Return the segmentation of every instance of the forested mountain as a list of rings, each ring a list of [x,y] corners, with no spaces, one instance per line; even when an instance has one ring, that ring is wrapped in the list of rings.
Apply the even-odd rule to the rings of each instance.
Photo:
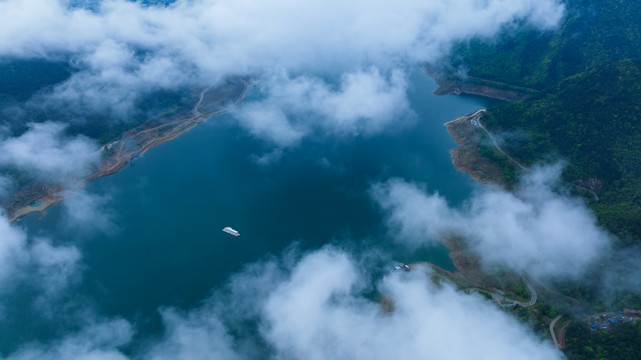
[[[639,354],[641,354],[641,323],[632,324],[628,323],[616,326],[616,336],[611,332],[605,331],[592,333],[588,327],[584,324],[571,324],[567,331],[573,335],[566,338],[567,347],[566,351],[571,358],[579,360],[598,359],[634,360],[639,358]]]
[[[517,32],[507,28],[499,41],[491,42],[475,40],[459,45],[449,61],[448,69],[467,68],[470,83],[481,79],[536,89],[537,93],[522,101],[495,107],[486,116],[487,127],[497,132],[507,134],[505,148],[514,156],[529,164],[561,158],[569,163],[564,174],[567,181],[592,188],[598,195],[599,201],[591,200],[590,204],[602,224],[630,243],[641,239],[641,118],[639,114],[641,94],[641,2],[633,0],[566,0],[566,18],[557,31],[540,34],[534,31]]]
[[[565,0],[566,18],[557,31],[542,33],[529,29],[527,24],[514,25],[527,31],[516,31],[512,28],[507,28],[499,39],[493,41],[476,39],[466,43],[459,44],[450,58],[448,64],[455,68],[464,68],[470,76],[541,90],[546,89],[553,90],[559,81],[565,78],[588,70],[601,64],[624,59],[641,57],[641,2],[634,0]]]
[[[601,224],[622,240],[617,246],[624,248],[641,245],[641,20],[641,2],[636,0],[566,0],[566,18],[557,31],[542,34],[534,31],[517,32],[507,28],[500,40],[493,42],[477,40],[459,44],[454,53],[445,63],[446,80],[464,81],[471,84],[496,85],[498,89],[518,90],[526,99],[490,108],[482,120],[488,129],[503,138],[503,149],[513,157],[528,165],[561,160],[565,161],[564,180],[582,193]],[[582,321],[576,321],[568,329],[566,354],[572,359],[638,359],[638,325],[626,325],[611,331],[591,332]],[[488,150],[483,156],[500,166],[507,166],[505,161],[488,155]],[[574,284],[583,291],[596,293],[599,289]],[[641,289],[628,289],[630,298],[635,297]],[[528,24],[517,24],[522,29]]]
[[[513,156],[529,164],[560,158],[568,162],[564,175],[568,182],[585,186],[589,184],[598,195],[598,202],[589,197],[592,207],[602,224],[629,242],[641,239],[641,101],[641,59],[633,59],[600,65],[591,70],[568,78],[560,82],[553,91],[519,102],[509,104],[492,109],[484,119],[488,127],[499,133],[511,133],[505,147]]]

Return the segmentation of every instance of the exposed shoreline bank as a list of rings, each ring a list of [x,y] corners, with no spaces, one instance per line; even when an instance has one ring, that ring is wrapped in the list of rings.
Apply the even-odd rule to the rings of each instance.
[[[100,148],[103,158],[95,171],[83,180],[83,186],[98,178],[116,173],[133,160],[155,147],[162,145],[188,132],[208,119],[216,116],[226,111],[226,106],[215,106],[215,103],[226,100],[219,93],[209,94],[210,87],[202,91],[191,113],[172,119],[166,119],[154,124],[144,123],[123,133],[120,138]],[[60,188],[41,187],[37,195],[29,195],[29,204],[18,206],[10,206],[6,209],[10,222],[18,221],[27,214],[43,211],[52,206],[61,202],[64,198],[64,191]],[[232,98],[231,103],[236,104],[243,100],[249,85],[246,81],[242,81],[237,95]],[[212,103],[216,109],[209,111],[201,109],[203,108],[212,107]]]
[[[433,92],[436,95],[445,95],[450,94],[459,95],[463,94],[480,96],[509,102],[522,100],[528,97],[539,93],[539,91],[534,89],[522,87],[500,82],[475,77],[467,75],[463,76],[451,71],[444,70],[427,65],[421,67],[427,75],[434,79],[436,83],[439,87]]]
[[[482,135],[477,128],[472,124],[472,120],[478,115],[478,110],[477,112],[460,117],[445,123],[449,134],[459,146],[450,151],[452,163],[456,170],[466,173],[474,180],[482,184],[496,184],[501,186],[505,186],[502,180],[503,169],[482,156],[479,144]]]
[[[480,96],[510,102],[524,99],[531,95],[531,93],[521,91],[506,89],[502,89],[491,84],[483,83],[480,79],[476,82],[469,81],[465,81],[458,79],[451,79],[443,77],[433,76],[436,82],[439,87],[432,93],[439,95],[453,94],[458,95],[464,94]]]

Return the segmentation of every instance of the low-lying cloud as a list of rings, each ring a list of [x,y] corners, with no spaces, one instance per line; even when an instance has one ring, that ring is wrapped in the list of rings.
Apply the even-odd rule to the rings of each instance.
[[[9,194],[11,189],[13,186],[13,181],[9,178],[5,176],[0,176],[0,200],[4,198]]]
[[[69,78],[39,92],[24,104],[15,104],[2,115],[18,126],[27,121],[27,114],[54,114],[56,121],[89,125],[86,121],[106,121],[110,124],[144,116],[148,100],[156,94],[206,87],[237,76],[259,78],[264,98],[240,106],[233,113],[243,128],[281,148],[295,145],[307,137],[329,135],[366,135],[397,127],[400,119],[411,113],[406,93],[410,69],[420,62],[434,62],[446,55],[454,43],[476,37],[492,37],[505,27],[527,25],[542,30],[553,29],[563,17],[564,7],[559,0],[478,1],[470,0],[350,1],[328,0],[309,0],[302,6],[295,0],[179,0],[167,5],[150,5],[125,0],[79,1],[57,0],[1,0],[0,21],[4,26],[0,38],[0,57],[8,61],[19,59],[42,59],[68,62],[71,73]],[[31,130],[13,143],[42,140],[38,146],[25,145],[26,152],[9,151],[0,162],[23,166],[46,178],[82,176],[85,166],[96,158],[77,158],[81,151],[92,155],[91,144],[79,138],[64,145],[60,144],[61,125],[31,125]]]
[[[47,360],[67,359],[72,360],[90,359],[95,360],[125,360],[128,358],[117,349],[132,340],[132,326],[127,321],[120,319],[115,320],[107,321],[103,320],[92,324],[91,321],[83,327],[82,331],[68,336],[63,339],[52,346],[45,346],[36,344],[25,347],[10,356],[5,360],[34,360],[36,359]]]
[[[242,126],[249,130],[253,135],[264,138],[280,146],[286,147],[295,144],[305,137],[318,131],[323,133],[343,135],[374,134],[386,128],[393,123],[400,123],[411,113],[406,94],[407,80],[402,72],[398,70],[393,71],[386,77],[375,68],[371,68],[367,71],[359,71],[343,75],[338,86],[332,87],[321,79],[307,76],[292,78],[286,74],[280,73],[273,76],[259,86],[266,98],[240,106],[232,112]]]
[[[178,0],[167,6],[146,6],[140,3],[123,0],[96,1],[91,7],[64,0],[5,0],[0,3],[0,23],[4,24],[0,38],[0,58],[23,58],[70,59],[75,74],[38,100],[47,106],[64,106],[78,114],[95,112],[125,119],[144,94],[159,90],[173,90],[185,87],[206,86],[230,76],[262,76],[280,69],[289,74],[314,75],[311,86],[327,87],[318,83],[325,75],[355,77],[373,67],[386,74],[419,62],[433,62],[444,56],[455,42],[478,36],[491,37],[503,28],[521,22],[543,30],[554,28],[563,16],[564,7],[558,0],[478,1],[471,0],[391,1],[307,1],[303,6],[294,0],[221,0]],[[338,115],[350,117],[351,106],[343,106],[355,93],[348,91],[341,94],[347,98],[328,102],[337,107]],[[376,106],[367,109],[357,106],[364,101],[358,98],[354,110],[360,115],[371,115]],[[275,84],[266,88],[281,89]],[[295,75],[293,82],[301,80]]]
[[[408,69],[418,62],[432,62],[446,55],[453,43],[477,36],[491,37],[504,27],[523,22],[542,30],[554,28],[564,14],[559,0],[453,0],[367,1],[311,0],[303,5],[294,0],[180,0],[168,6],[148,6],[124,0],[100,0],[89,8],[68,0],[0,0],[0,57],[11,60],[39,58],[68,61],[73,72],[70,78],[38,94],[30,103],[70,114],[98,114],[116,122],[129,117],[146,95],[159,91],[209,86],[231,76],[258,76],[264,97],[233,110],[240,124],[254,135],[286,148],[319,133],[346,136],[375,133],[397,125],[399,119],[411,113],[406,96]],[[215,294],[202,308],[185,312],[175,309],[161,309],[167,333],[160,341],[154,341],[133,357],[155,359],[232,358],[306,358],[311,359],[425,357],[444,359],[472,358],[481,353],[495,359],[561,359],[562,355],[484,299],[459,293],[450,287],[434,287],[422,273],[390,275],[379,286],[395,303],[395,312],[384,316],[378,303],[364,295],[371,270],[359,267],[354,259],[338,249],[326,248],[293,261],[269,261],[251,266],[231,280],[228,288]],[[0,141],[0,165],[26,170],[43,179],[73,184],[87,175],[100,159],[96,144],[83,136],[68,137],[63,123],[32,123],[24,134]],[[29,268],[45,299],[53,298],[77,279],[80,253],[74,246],[61,246],[44,239],[31,239],[23,231],[0,216],[0,291],[4,291]],[[121,349],[132,342],[134,326],[123,319],[101,320],[92,317],[82,322],[82,329],[46,344],[25,344],[7,359],[128,359]],[[504,202],[525,214],[547,209],[518,198],[512,199],[489,193],[488,198],[478,203],[479,211],[490,213],[491,205]],[[74,192],[71,205],[99,210],[102,202]],[[513,218],[514,230],[503,235],[522,233],[520,226],[529,223],[520,216]],[[487,241],[475,245],[486,252],[503,245]],[[577,269],[591,258],[586,252],[584,256],[572,255]],[[94,220],[98,214],[89,212],[74,219],[81,223]],[[446,215],[458,213],[443,203],[433,206]],[[382,193],[396,194],[394,181],[381,186]],[[540,255],[526,255],[527,266],[539,265]],[[14,118],[26,117],[26,111],[17,106],[11,109]],[[476,229],[489,234],[492,227],[479,221]],[[245,324],[258,324],[258,330],[246,331]],[[522,254],[521,246],[512,245],[511,253]],[[390,199],[390,211],[403,205]],[[556,245],[537,249],[547,255]],[[500,256],[490,262],[508,262]],[[541,267],[543,275],[550,273],[549,267]],[[565,253],[573,246],[561,246]],[[421,210],[421,200],[413,206]],[[574,213],[581,220],[581,210]]]
[[[54,297],[66,289],[79,276],[77,267],[81,257],[79,250],[75,246],[55,245],[47,238],[29,238],[23,230],[11,224],[5,216],[0,216],[0,295],[10,291],[15,286],[35,286],[43,296]]]
[[[303,256],[296,262],[270,260],[253,265],[234,277],[226,288],[219,291],[200,308],[185,313],[174,309],[162,310],[166,331],[165,336],[132,357],[153,360],[208,358],[241,359],[260,357],[278,359],[387,359],[401,357],[452,359],[474,358],[479,354],[491,359],[564,359],[563,355],[547,341],[542,341],[513,318],[480,296],[463,294],[447,284],[439,287],[431,283],[424,268],[407,274],[396,273],[386,276],[379,284],[379,288],[394,304],[394,312],[382,313],[380,304],[364,295],[369,269],[364,269],[344,251],[328,247]],[[123,320],[111,320],[99,325],[88,325],[85,330],[48,345],[28,345],[7,359],[49,359],[58,358],[127,359],[119,349],[131,340],[131,327]],[[251,323],[258,324],[258,330],[242,330],[242,326]]]
[[[608,266],[596,269],[594,278],[598,281],[596,288],[603,299],[610,303],[623,295],[627,295],[631,293],[641,293],[641,247],[637,246],[622,248],[608,254],[607,260]]]
[[[372,189],[372,196],[386,213],[391,232],[396,234],[399,241],[415,247],[444,239],[448,236],[461,236],[471,250],[479,256],[486,266],[506,266],[522,274],[527,274],[537,277],[577,277],[583,275],[589,266],[599,259],[611,248],[611,236],[598,225],[596,219],[583,202],[552,190],[559,185],[561,165],[537,168],[525,176],[516,192],[512,193],[497,189],[488,189],[477,192],[462,209],[455,209],[448,205],[446,200],[438,194],[430,194],[418,185],[397,179],[374,185]]]
[[[81,230],[90,231],[97,231],[105,233],[111,233],[118,229],[113,220],[114,215],[109,206],[111,198],[107,195],[99,195],[80,189],[65,190],[65,201],[62,203],[65,211],[65,226],[75,231]]]
[[[83,136],[68,137],[64,133],[66,125],[60,123],[46,122],[44,123],[31,123],[27,131],[18,137],[0,139],[0,166],[5,166],[32,173],[42,179],[64,183],[76,182],[88,175],[101,158],[95,141]]]

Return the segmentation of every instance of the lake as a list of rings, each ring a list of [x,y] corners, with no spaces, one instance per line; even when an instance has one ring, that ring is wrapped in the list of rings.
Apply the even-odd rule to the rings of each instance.
[[[254,138],[238,126],[229,114],[216,117],[176,140],[153,149],[116,174],[96,180],[86,188],[91,193],[110,197],[106,211],[117,230],[108,232],[74,230],[61,225],[64,217],[61,205],[49,209],[45,216],[31,214],[20,223],[31,234],[45,234],[59,243],[73,243],[81,249],[83,256],[83,278],[72,296],[89,303],[100,315],[125,317],[143,331],[158,331],[160,324],[157,309],[162,306],[195,307],[231,274],[269,254],[278,255],[295,241],[303,252],[331,243],[357,251],[373,248],[381,249],[389,257],[380,266],[386,271],[397,262],[429,261],[449,270],[453,269],[446,247],[435,247],[414,252],[395,246],[383,223],[383,216],[367,194],[371,183],[397,177],[425,184],[455,205],[467,198],[476,185],[467,176],[453,169],[448,151],[456,146],[443,125],[447,121],[487,106],[486,101],[475,97],[433,95],[434,81],[417,70],[411,77],[410,102],[417,119],[409,126],[376,136],[341,138],[326,137],[303,141],[298,147],[286,150],[278,161],[266,166],[257,164],[254,158],[272,150],[265,142]],[[1,326],[0,351],[4,352],[27,340],[43,338],[58,331],[36,319],[27,311],[12,310],[10,305]],[[242,234],[234,238],[220,230],[229,225]],[[28,294],[15,294],[16,302]]]

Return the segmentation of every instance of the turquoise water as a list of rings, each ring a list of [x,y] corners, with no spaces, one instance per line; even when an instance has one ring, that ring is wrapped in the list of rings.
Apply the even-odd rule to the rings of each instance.
[[[298,148],[287,150],[279,161],[269,166],[258,166],[253,158],[271,150],[267,144],[250,136],[236,125],[229,114],[214,118],[178,139],[155,149],[114,175],[99,179],[88,186],[90,193],[110,196],[108,212],[118,230],[110,233],[73,231],[59,225],[63,218],[61,206],[50,209],[46,216],[30,215],[21,223],[33,234],[45,234],[77,245],[83,253],[83,280],[73,296],[91,304],[98,313],[107,316],[121,316],[135,323],[139,329],[154,331],[160,326],[157,310],[160,306],[194,307],[231,274],[242,269],[243,265],[263,258],[268,254],[277,255],[295,241],[302,250],[316,249],[330,242],[357,252],[370,248],[383,248],[390,259],[380,266],[392,266],[394,262],[431,261],[447,269],[452,269],[447,249],[440,247],[413,252],[395,246],[384,228],[382,215],[366,194],[371,183],[395,177],[425,183],[430,190],[437,191],[455,204],[467,198],[475,185],[469,178],[452,167],[448,151],[455,146],[442,123],[487,106],[483,100],[471,97],[436,96],[431,93],[436,87],[432,80],[417,71],[411,79],[410,101],[417,118],[413,125],[378,136],[337,139],[329,138],[306,140]],[[0,331],[11,330],[13,334],[0,340],[0,351],[5,351],[24,339],[34,327],[44,334],[57,332],[45,326],[38,328],[28,313],[12,311],[0,327]],[[241,233],[240,237],[229,236],[220,230],[229,225]]]

